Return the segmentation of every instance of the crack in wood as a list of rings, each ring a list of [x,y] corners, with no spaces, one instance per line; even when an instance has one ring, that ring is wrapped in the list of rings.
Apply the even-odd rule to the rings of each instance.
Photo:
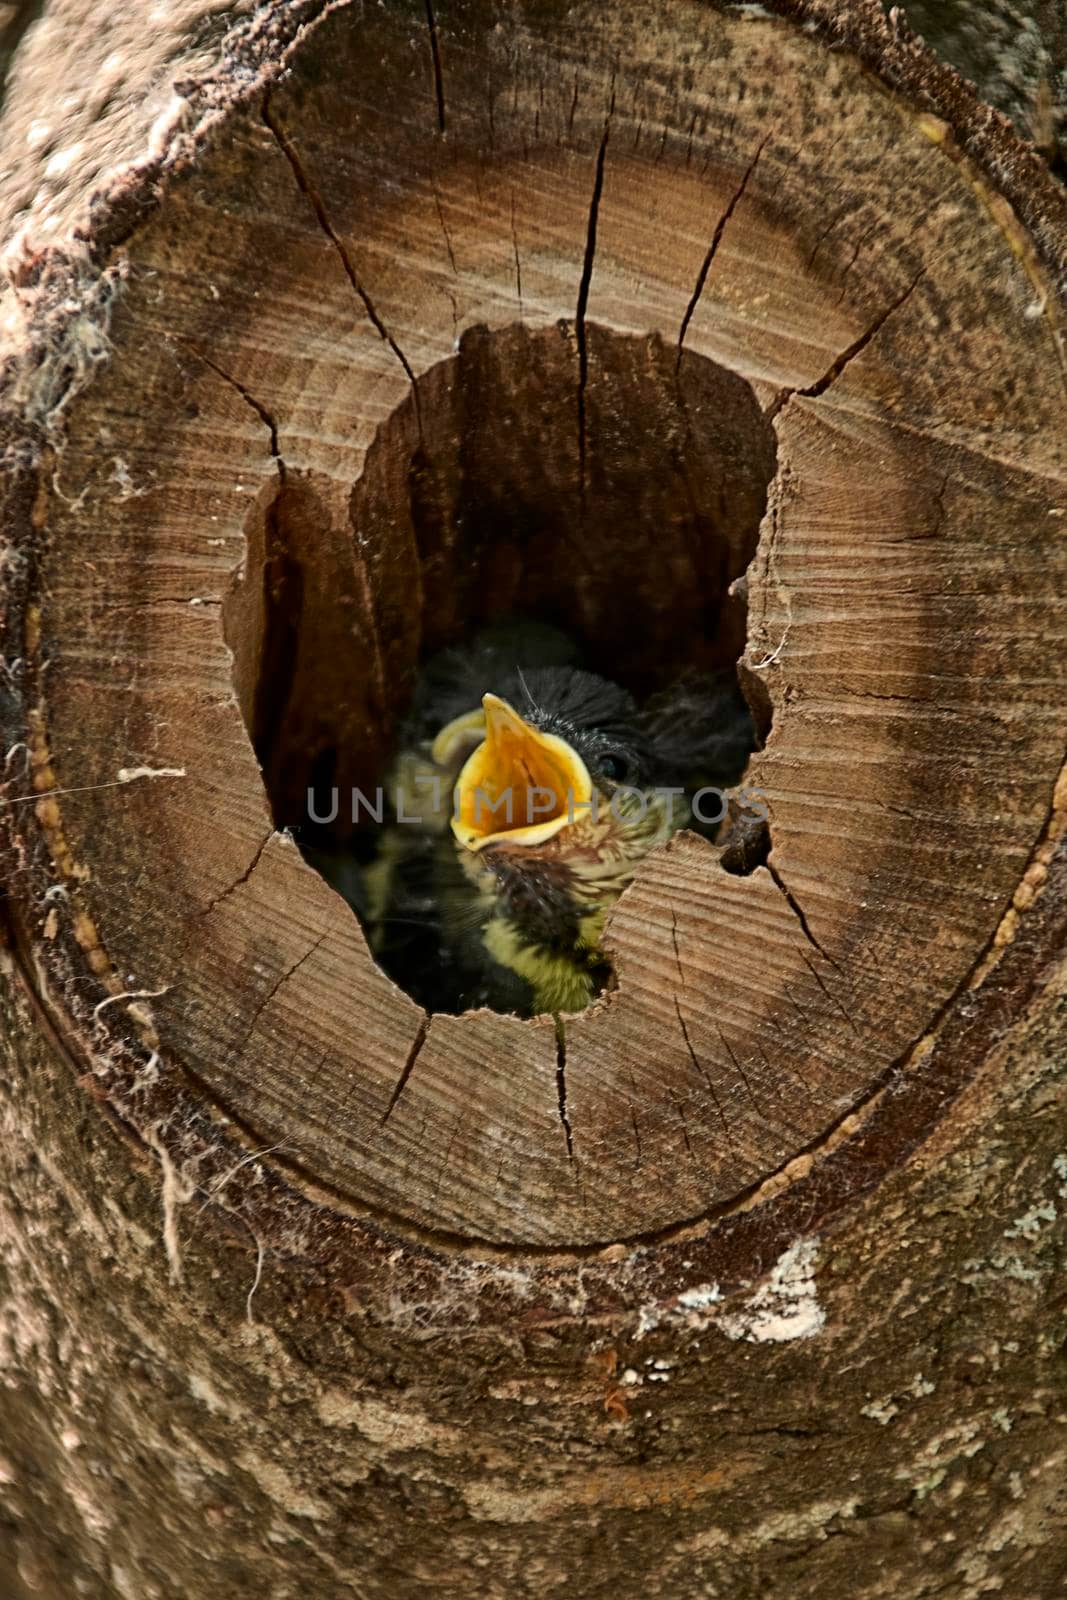
[[[516,286],[520,322],[524,317],[521,263],[518,242],[516,218],[516,197],[513,189],[511,196],[511,233],[515,268]]]
[[[842,286],[834,306],[840,306],[849,288],[849,276],[863,248],[869,240],[883,225],[883,219],[877,218],[864,231],[855,242],[850,256],[841,271],[841,282]]]
[[[898,706],[906,705],[918,707],[925,713],[936,718],[973,714],[975,707],[939,703],[920,696],[902,692],[888,693],[850,688],[843,700],[845,705],[855,701],[873,701]],[[821,703],[826,707],[836,706],[837,702],[827,699]],[[989,707],[989,711],[999,710],[999,707]]]
[[[734,1140],[721,1101],[710,1075],[699,1059],[693,1047],[685,1020],[682,1014],[678,997],[674,996],[674,1007],[681,1032],[693,1069],[705,1084],[718,1113],[728,1142],[733,1146]]]
[[[328,935],[329,929],[322,933],[299,959],[280,976],[257,1007],[248,1025],[242,1050],[247,1047],[262,1015],[281,989],[318,950]]]
[[[678,1117],[684,1143],[688,1155],[691,1160],[696,1160],[689,1133],[683,1105],[672,1090],[668,1087],[667,1093],[671,1103]]]
[[[249,865],[239,877],[210,901],[204,910],[197,915],[202,920],[211,915],[218,906],[248,881],[256,869],[268,845],[277,831],[272,827],[258,846]]]
[[[806,916],[795,897],[786,885],[777,867],[769,861],[764,864],[771,878],[793,912],[806,939],[823,959],[840,974],[840,967],[821,945],[812,932]]]
[[[674,956],[680,983],[683,988],[687,987],[685,975],[680,956],[678,937],[677,915],[673,907],[671,907],[671,936]]]
[[[936,511],[936,518],[932,527],[920,534],[903,539],[895,539],[883,541],[886,545],[899,546],[939,538],[943,530],[947,515],[945,503],[945,498],[951,478],[951,473],[945,472],[938,487],[933,493],[933,500]]]
[[[429,1034],[432,1018],[425,1014],[420,1023],[399,1078],[392,1092],[388,1105],[380,1120],[380,1126],[385,1127],[408,1082],[417,1060]]]
[[[442,1181],[449,1169],[451,1154],[464,1123],[463,1117],[457,1117],[452,1124],[444,1154],[438,1169],[430,1196],[430,1205],[436,1204]]]
[[[286,467],[279,446],[279,431],[275,418],[250,390],[191,341],[182,341],[194,356],[237,392],[268,429],[270,454],[277,464],[279,475],[284,483]]]
[[[486,117],[487,129],[490,152],[495,153],[496,145],[495,109],[496,91],[493,78],[492,65],[490,62],[488,68],[486,85],[487,89]]]
[[[818,234],[813,247],[807,259],[807,267],[812,270],[820,248],[839,221],[853,209],[851,201],[846,203],[833,212],[830,220]],[[835,140],[834,144],[840,141]]]
[[[793,397],[820,398],[841,375],[850,363],[868,347],[892,315],[909,300],[924,275],[925,269],[920,269],[906,289],[878,315],[865,331],[838,356],[815,383],[802,388],[787,387],[779,390],[763,413],[772,422]]]
[[[782,1039],[784,1052],[781,1065],[797,1079],[809,1095],[814,1093],[810,1079],[797,1065],[793,1051],[793,1039],[775,1012],[770,1012],[769,1019]],[[806,1028],[811,1025],[811,1017],[799,1004],[788,985],[784,984],[783,989],[787,998],[801,1017],[802,1023]],[[773,1070],[766,1052],[757,1040],[757,1047],[761,1052],[766,1070],[773,1075]]]
[[[459,313],[458,302],[455,293],[449,288],[445,287],[445,292],[449,299],[452,311],[453,341],[454,346],[458,346],[460,336],[459,327]]]
[[[416,415],[421,430],[421,418],[419,410],[419,395],[413,370],[401,348],[384,323],[359,277],[344,242],[334,228],[322,198],[303,166],[295,147],[274,116],[268,91],[264,98],[261,118],[288,162],[298,187],[307,200],[323,231],[336,253],[346,276],[380,338],[390,349],[402,368],[411,386]]]
[[[821,976],[816,965],[807,954],[803,952],[805,962],[815,981],[827,1000],[838,1009],[846,1023],[856,1035],[859,1040],[863,1043],[864,1036],[851,1015],[845,1008],[842,1002],[830,989]]]
[[[695,135],[698,117],[698,111],[694,108],[688,128],[685,165],[687,172],[691,165]]]
[[[568,1160],[572,1161],[574,1157],[572,1131],[567,1109],[566,1066],[566,1042],[564,1021],[559,1014],[554,1014],[556,1046],[556,1080],[558,1112],[565,1139]]]
[[[437,111],[438,131],[443,135],[446,130],[446,108],[439,33],[436,17],[432,0],[425,0],[425,8],[429,34]]]
[[[633,1101],[629,1099],[628,1104],[634,1138],[636,1154],[636,1169],[640,1171],[643,1165],[641,1136],[635,1107]],[[631,1074],[631,1086],[637,1091]]]
[[[768,1081],[773,1082],[779,1069],[771,1060],[766,1049],[757,1037],[753,1042],[763,1061],[764,1066]],[[784,1049],[788,1052],[793,1048],[793,1042],[779,1025],[779,1031],[782,1036]],[[791,1137],[800,1137],[788,1122],[784,1125],[789,1129]],[[805,1082],[804,1086],[810,1094],[810,1088]],[[776,1170],[781,1171],[788,1161]],[[804,1081],[799,1073],[793,1073],[799,1078]]]
[[[769,1121],[767,1114],[755,1093],[748,1075],[743,1068],[737,1055],[731,1046],[721,1026],[716,1022],[716,1030],[729,1057],[736,1071],[744,1083],[758,1115]]]
[[[576,305],[575,328],[579,367],[577,398],[579,470],[579,487],[581,499],[584,504],[586,490],[586,411],[585,402],[588,379],[588,351],[586,333],[586,315],[596,250],[598,217],[603,188],[607,149],[615,107],[615,90],[613,77],[610,101],[596,160],[593,187],[588,218],[586,243]]]
[[[676,369],[680,366],[687,331],[701,299],[711,267],[719,248],[727,226],[745,191],[771,135],[770,130],[760,142],[753,157],[716,224],[709,247],[699,270],[693,292],[683,316],[678,337]]]
[[[570,104],[567,125],[567,134],[568,138],[572,137],[579,96],[579,75],[576,70],[574,78],[572,98]]]
[[[446,247],[448,257],[453,276],[458,276],[458,269],[451,236],[445,220],[440,194],[436,179],[432,179],[431,184],[437,216]],[[456,319],[456,304],[453,298],[454,324]]]

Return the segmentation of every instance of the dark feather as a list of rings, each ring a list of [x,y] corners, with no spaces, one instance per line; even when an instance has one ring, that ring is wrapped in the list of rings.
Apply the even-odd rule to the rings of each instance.
[[[422,741],[430,741],[451,721],[480,706],[485,692],[494,692],[521,708],[525,700],[521,677],[536,677],[539,672],[575,669],[581,660],[576,646],[560,631],[539,623],[518,621],[484,628],[471,643],[447,649],[431,659],[421,671],[411,708],[399,731],[399,748],[409,748]]]
[[[687,676],[640,707],[625,689],[583,669],[575,644],[556,630],[537,623],[513,622],[486,629],[467,645],[446,650],[424,666],[409,713],[398,732],[399,751],[425,751],[443,727],[477,709],[488,690],[506,700],[530,723],[565,740],[583,759],[595,783],[609,795],[619,783],[641,789],[731,787],[738,782],[757,740],[752,719],[733,672]],[[535,993],[527,979],[495,959],[485,944],[490,918],[507,925],[518,949],[591,975],[595,990],[608,976],[599,952],[580,945],[581,923],[596,906],[576,891],[573,872],[563,853],[492,845],[484,851],[480,864],[492,874],[480,891],[464,870],[459,849],[447,827],[424,829],[396,824],[380,837],[377,873],[389,879],[374,905],[364,878],[350,859],[314,859],[326,878],[343,893],[363,921],[379,964],[429,1011],[456,1012],[481,1006],[530,1015]],[[634,870],[643,845],[633,835]]]
[[[715,674],[689,674],[649,701],[639,714],[638,725],[647,742],[658,783],[683,785],[692,788],[711,784],[725,789],[738,783],[757,741],[752,717],[733,670]]]

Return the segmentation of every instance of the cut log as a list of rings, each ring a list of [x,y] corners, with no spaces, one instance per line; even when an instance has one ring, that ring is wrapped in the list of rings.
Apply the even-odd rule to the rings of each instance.
[[[879,1594],[1044,1592],[1041,1549],[1055,1491],[1052,1264],[1067,1175],[1053,1109],[1065,1079],[1067,520],[1066,202],[1036,155],[874,4],[797,0],[754,6],[455,3],[178,8],[151,45],[122,6],[92,47],[100,85],[47,127],[32,107],[44,73],[75,75],[88,12],[71,0],[22,39],[6,112],[14,159],[3,190],[8,216],[3,737],[12,1419],[0,1442],[19,1542],[11,1594],[551,1594]],[[606,673],[640,691],[736,658],[769,726],[744,781],[768,806],[770,849],[740,864],[685,832],[647,861],[608,922],[614,986],[567,1019],[426,1015],[377,968],[356,918],[293,844],[311,790],[373,788],[424,656],[517,609],[562,623]]]

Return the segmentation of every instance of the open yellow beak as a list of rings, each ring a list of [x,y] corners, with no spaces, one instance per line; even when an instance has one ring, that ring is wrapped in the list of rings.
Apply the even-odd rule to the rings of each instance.
[[[562,739],[532,727],[503,700],[488,692],[483,698],[485,739],[464,763],[457,780],[452,829],[458,841],[474,852],[496,841],[532,845],[544,842],[581,817],[589,806],[594,789],[583,759]]]

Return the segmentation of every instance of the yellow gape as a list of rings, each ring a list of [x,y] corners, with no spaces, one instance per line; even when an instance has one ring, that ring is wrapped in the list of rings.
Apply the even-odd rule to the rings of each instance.
[[[452,828],[458,841],[473,852],[504,838],[511,844],[539,845],[572,823],[586,816],[593,796],[592,780],[582,759],[563,739],[536,729],[519,716],[506,701],[488,692],[484,697],[485,739],[466,761],[458,776]]]

